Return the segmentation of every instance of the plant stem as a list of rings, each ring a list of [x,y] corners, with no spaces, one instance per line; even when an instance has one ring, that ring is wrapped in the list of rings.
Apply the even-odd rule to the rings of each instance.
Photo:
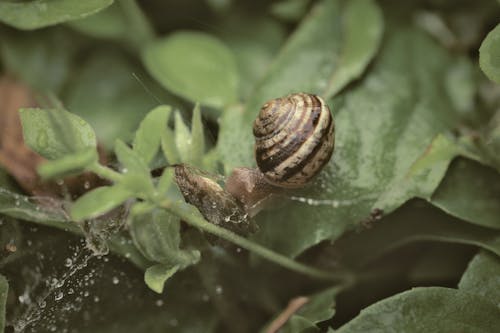
[[[300,273],[319,279],[341,281],[350,284],[353,282],[353,277],[349,274],[344,273],[340,274],[319,269],[303,264],[251,241],[232,232],[226,229],[210,223],[198,214],[194,214],[190,206],[182,202],[174,203],[168,200],[160,202],[161,207],[168,210],[178,216],[184,221],[190,225],[231,242],[281,266]]]
[[[94,172],[94,173],[103,178],[110,180],[115,183],[120,181],[123,177],[123,175],[118,172],[115,171],[96,162],[88,168],[88,171]]]

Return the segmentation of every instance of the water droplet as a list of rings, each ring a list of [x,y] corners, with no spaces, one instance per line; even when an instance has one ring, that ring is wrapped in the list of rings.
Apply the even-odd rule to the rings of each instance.
[[[63,186],[64,184],[64,180],[62,179],[58,179],[56,182],[57,185],[59,186]]]
[[[112,283],[116,285],[120,282],[119,281],[118,277],[114,276],[112,279]]]
[[[96,302],[96,303],[100,301],[98,300],[100,300],[98,296],[94,296],[94,302]]]
[[[73,288],[69,288],[68,292],[66,293],[70,294],[74,294],[74,289]]]
[[[164,304],[164,301],[160,299],[155,302],[156,306],[160,307],[161,306]]]
[[[89,189],[90,187],[90,182],[89,181],[85,181],[84,184],[84,189]]]
[[[83,295],[84,297],[88,297],[89,296],[89,292],[88,291],[84,291]]]
[[[40,148],[47,148],[48,146],[48,136],[46,131],[43,130],[39,132],[37,138],[37,143]]]
[[[65,261],[65,266],[67,267],[71,267],[73,263],[71,259],[69,258],[68,257]]]
[[[218,284],[215,288],[215,290],[216,294],[221,295],[223,292],[223,287],[219,285]]]
[[[207,302],[210,300],[210,296],[207,294],[203,294],[202,297],[202,301]]]
[[[15,201],[15,206],[19,207],[20,205],[20,201],[18,200]]]
[[[62,299],[64,295],[63,292],[60,292],[56,294],[54,298],[57,302],[58,301]]]
[[[47,303],[43,300],[38,303],[38,304],[41,309],[45,308],[46,304]]]

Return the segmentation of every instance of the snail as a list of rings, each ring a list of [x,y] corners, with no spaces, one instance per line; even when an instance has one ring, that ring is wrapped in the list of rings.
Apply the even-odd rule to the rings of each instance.
[[[246,224],[249,217],[255,216],[266,204],[273,195],[291,189],[296,189],[306,186],[322,169],[329,161],[334,149],[334,122],[329,107],[319,96],[305,93],[295,93],[287,96],[270,100],[263,105],[253,125],[253,132],[255,139],[254,151],[257,168],[240,167],[233,170],[226,180],[225,189],[216,183],[216,191],[214,181],[201,175],[195,175],[191,172],[190,177],[186,175],[187,166],[181,165],[176,167],[176,181],[187,202],[195,204],[205,217],[209,216],[214,224],[223,224],[222,217],[214,217],[213,212],[201,207],[211,207],[206,201],[222,203],[230,203],[232,213],[236,212],[235,203],[244,214]],[[209,186],[199,185],[206,182]],[[190,179],[190,185],[185,182]]]

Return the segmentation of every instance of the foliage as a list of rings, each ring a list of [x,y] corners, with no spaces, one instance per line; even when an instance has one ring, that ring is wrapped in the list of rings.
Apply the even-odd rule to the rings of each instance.
[[[0,244],[7,254],[0,259],[0,326],[44,330],[74,328],[82,332],[165,332],[263,332],[276,325],[284,332],[458,331],[493,332],[498,330],[500,231],[500,113],[500,82],[498,2],[482,0],[473,8],[466,1],[415,1],[409,4],[370,0],[334,0],[258,2],[233,1],[167,2],[43,0],[35,1],[0,1],[0,70],[29,86],[38,105],[18,105],[24,143],[45,160],[36,166],[47,197],[22,193],[0,168]],[[331,161],[310,186],[277,195],[273,205],[253,218],[259,230],[245,237],[205,219],[196,208],[186,203],[175,182],[175,166],[185,162],[216,189],[236,166],[254,167],[252,124],[259,109],[267,100],[300,91],[318,94],[328,102],[336,123],[335,151]],[[142,309],[98,280],[94,281],[111,303],[86,304],[103,314],[69,323],[50,315],[43,302],[73,286],[48,282],[36,288],[28,276],[40,276],[43,269],[32,267],[30,254],[56,252],[62,256],[72,239],[83,239],[91,257],[120,258],[117,265],[130,285],[130,293],[152,301]],[[68,280],[85,266],[81,263],[60,273]],[[81,193],[71,193],[69,183],[84,179]],[[0,134],[0,164],[9,143]],[[70,306],[62,312],[77,314],[80,310]],[[43,268],[53,263],[42,258],[38,260]],[[98,186],[84,178],[93,174]],[[0,100],[0,115],[8,105]],[[133,277],[139,270],[143,281]]]

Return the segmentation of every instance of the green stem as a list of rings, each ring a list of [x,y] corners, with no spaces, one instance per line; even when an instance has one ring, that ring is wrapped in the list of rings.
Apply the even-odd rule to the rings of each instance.
[[[351,284],[353,280],[352,276],[348,274],[340,274],[326,271],[302,264],[292,259],[253,242],[234,233],[226,229],[210,223],[197,214],[193,214],[189,206],[183,203],[172,203],[169,199],[160,203],[161,207],[168,210],[178,216],[184,221],[192,226],[231,242],[242,248],[246,249],[270,261],[294,271],[319,279],[342,281],[346,283]]]
[[[88,171],[94,172],[94,173],[103,178],[110,180],[115,183],[121,181],[123,177],[123,175],[118,172],[115,171],[96,162],[88,168]]]

